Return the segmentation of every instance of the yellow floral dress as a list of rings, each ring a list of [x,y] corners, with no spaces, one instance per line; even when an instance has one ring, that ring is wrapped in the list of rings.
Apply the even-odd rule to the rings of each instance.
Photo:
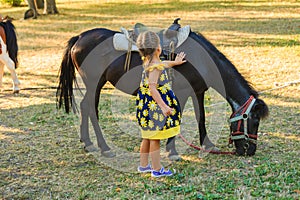
[[[142,80],[137,95],[136,102],[136,106],[137,110],[136,115],[138,122],[141,128],[142,138],[149,139],[164,139],[169,138],[176,135],[180,133],[180,129],[181,111],[178,99],[174,94],[171,88],[165,68],[163,63],[150,66],[143,72],[142,76]],[[163,100],[169,107],[173,108],[173,112],[171,116],[165,117],[162,112],[162,111],[155,101],[152,97],[150,93],[147,74],[154,69],[157,69],[162,71],[157,84],[157,89],[161,96]]]

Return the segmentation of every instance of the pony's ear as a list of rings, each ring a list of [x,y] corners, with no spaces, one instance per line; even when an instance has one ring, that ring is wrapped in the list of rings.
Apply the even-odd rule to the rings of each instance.
[[[269,113],[269,111],[268,107],[264,101],[260,99],[257,99],[255,105],[254,103],[253,111],[258,114],[261,119],[263,119],[267,117]]]

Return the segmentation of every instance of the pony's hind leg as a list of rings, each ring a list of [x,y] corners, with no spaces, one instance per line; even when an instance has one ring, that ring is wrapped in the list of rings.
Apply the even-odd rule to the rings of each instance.
[[[80,141],[84,143],[84,150],[87,152],[93,152],[98,150],[93,144],[91,141],[89,134],[89,128],[88,124],[89,116],[89,109],[87,96],[86,94],[80,104],[80,112],[81,116],[80,129]]]
[[[90,95],[89,102],[89,116],[93,127],[97,138],[97,142],[99,147],[101,150],[102,155],[106,157],[114,157],[115,155],[115,153],[111,151],[110,147],[107,144],[104,138],[101,130],[99,125],[98,118],[96,112],[95,105],[95,101],[94,94],[92,99]]]
[[[2,83],[4,71],[4,65],[0,60],[0,90],[2,90],[2,85],[3,81]]]
[[[80,134],[80,141],[84,143],[84,150],[87,152],[93,152],[98,151],[98,148],[96,148],[90,138],[89,131],[89,125],[88,120],[90,119],[94,129],[96,136],[98,145],[101,150],[102,155],[106,157],[113,157],[114,155],[115,154],[110,151],[110,149],[106,143],[99,126],[98,121],[94,107],[92,101],[93,100],[89,101],[89,97],[88,92],[87,92],[84,97],[80,104],[81,115]]]
[[[0,56],[1,61],[6,65],[11,74],[11,75],[13,82],[13,91],[14,93],[18,93],[20,90],[19,86],[20,84],[20,83],[17,76],[15,69],[15,64],[9,56],[7,52],[3,50],[1,55]]]
[[[104,78],[102,77],[99,82],[97,88],[95,88],[93,83],[89,80],[87,85],[86,86],[86,93],[84,98],[82,102],[81,103],[81,117],[82,115],[81,124],[81,140],[87,145],[92,145],[92,143],[90,140],[88,133],[88,116],[91,121],[94,131],[96,135],[98,145],[101,150],[101,154],[106,157],[114,157],[115,153],[111,151],[110,147],[107,144],[103,136],[101,129],[99,125],[96,109],[96,96],[97,98],[96,92],[100,92],[100,91],[102,87],[105,83]]]

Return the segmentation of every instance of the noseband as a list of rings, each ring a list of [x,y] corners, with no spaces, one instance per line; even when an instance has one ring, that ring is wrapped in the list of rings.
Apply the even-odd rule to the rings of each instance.
[[[252,95],[251,95],[247,101],[236,111],[230,116],[229,122],[232,123],[238,121],[237,129],[235,132],[231,132],[231,134],[229,140],[229,146],[232,146],[233,141],[235,140],[244,139],[246,140],[245,149],[248,149],[249,145],[249,142],[251,142],[255,144],[257,143],[257,135],[253,134],[248,134],[247,128],[248,126],[248,122],[247,120],[249,116],[249,114],[256,100]],[[242,119],[244,122],[244,131],[241,131],[241,129]],[[238,116],[237,114],[241,111],[241,112]]]

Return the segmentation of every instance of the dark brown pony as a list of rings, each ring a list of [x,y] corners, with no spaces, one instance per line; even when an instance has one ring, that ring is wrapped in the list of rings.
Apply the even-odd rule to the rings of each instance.
[[[11,75],[13,82],[13,92],[15,93],[19,92],[19,85],[20,83],[17,77],[16,72],[15,70],[18,64],[17,53],[18,55],[18,50],[17,39],[15,31],[15,28],[11,21],[12,20],[8,17],[3,18],[5,19],[0,19],[0,89],[2,86],[2,79],[4,71],[4,65],[6,65],[11,74]]]
[[[224,97],[230,105],[232,109],[231,137],[230,138],[235,144],[237,154],[242,155],[254,155],[256,150],[257,133],[261,117],[262,118],[268,115],[268,108],[264,101],[258,98],[258,94],[249,84],[237,70],[234,65],[205,38],[200,34],[191,31],[187,40],[175,50],[175,53],[183,51],[187,54],[186,58],[187,62],[181,66],[174,67],[174,79],[172,87],[183,109],[188,97],[192,97],[194,107],[200,135],[200,143],[207,149],[213,149],[215,145],[210,140],[207,136],[205,125],[204,96],[205,91],[210,87],[214,89]],[[81,117],[80,134],[80,140],[88,147],[93,145],[89,137],[88,124],[88,120],[91,120],[97,139],[98,145],[103,155],[109,157],[115,156],[103,137],[98,121],[98,107],[101,89],[107,81],[113,84],[116,88],[129,94],[135,95],[140,83],[142,71],[141,58],[137,52],[132,52],[129,71],[124,70],[124,65],[126,58],[126,51],[118,51],[113,48],[113,36],[118,32],[102,28],[98,28],[84,32],[77,36],[71,38],[68,42],[60,68],[60,79],[57,91],[57,99],[59,108],[64,105],[66,112],[69,112],[74,105],[73,84],[75,77],[76,70],[78,71],[86,88],[86,92],[83,99],[80,104]],[[175,137],[168,139],[166,148],[170,157],[178,155],[175,146]]]

